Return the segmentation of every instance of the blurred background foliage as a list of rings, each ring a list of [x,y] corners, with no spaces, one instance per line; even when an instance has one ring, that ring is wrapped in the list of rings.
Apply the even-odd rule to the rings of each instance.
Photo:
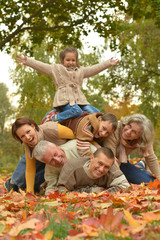
[[[95,64],[107,59],[106,50],[116,51],[120,57],[120,61],[118,65],[92,78],[84,80],[83,90],[89,102],[103,112],[111,112],[115,114],[119,120],[123,116],[139,112],[145,115],[152,120],[155,128],[155,138],[154,147],[159,160],[160,158],[160,52],[160,4],[159,0],[127,0],[105,1],[77,0],[73,1],[67,0],[34,1],[16,0],[4,1],[2,0],[0,4],[0,49],[15,58],[17,54],[24,52],[29,56],[47,63],[58,62],[58,55],[60,50],[69,45],[78,48],[79,53],[80,65],[87,66]],[[0,82],[0,167],[14,167],[24,153],[23,146],[16,142],[11,135],[11,124],[18,116],[27,116],[34,119],[39,125],[46,112],[52,109],[53,100],[55,92],[55,86],[50,78],[24,66],[17,65],[11,70],[10,77],[17,88],[14,96],[19,96],[18,106],[13,106],[5,84]],[[83,44],[83,36],[87,36],[91,30],[97,33],[104,38],[104,46],[98,45],[86,53]]]

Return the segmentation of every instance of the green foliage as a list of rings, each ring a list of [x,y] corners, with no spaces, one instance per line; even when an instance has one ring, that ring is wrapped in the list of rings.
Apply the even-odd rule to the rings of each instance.
[[[118,237],[114,236],[114,233],[106,233],[102,231],[99,236],[98,239],[101,240],[117,240],[117,238]],[[125,238],[119,237],[118,239],[121,240],[133,240],[133,238],[131,237],[123,237]]]
[[[26,67],[27,66],[22,67],[18,64],[16,68],[11,74],[13,81],[16,85],[18,90],[15,94],[19,94],[20,96],[19,102],[19,106],[16,117],[21,116],[26,116],[33,119],[34,119],[39,125],[44,115],[53,108],[53,100],[55,92],[55,87],[51,78],[40,73],[30,68]],[[46,43],[43,43],[40,48],[35,46],[34,51],[34,58],[41,61],[48,63],[54,60],[50,58],[53,58],[53,54],[46,52]]]
[[[32,52],[35,44],[41,44],[46,36],[48,39],[48,50],[50,49],[59,42],[63,43],[65,45],[73,45],[77,47],[81,47],[80,35],[87,35],[91,27],[97,32],[106,36],[107,33],[106,28],[112,28],[112,23],[113,19],[112,14],[108,12],[109,8],[113,9],[117,6],[117,2],[102,0],[104,1],[82,0],[71,1],[69,0],[51,0],[45,1],[41,0],[37,1],[14,0],[6,1],[2,0],[0,6],[0,14],[1,20],[0,25],[1,29],[0,36],[0,50],[5,49],[8,53],[12,49],[18,46],[20,50],[26,50]],[[21,41],[25,36],[30,40],[30,45],[25,42]],[[118,1],[118,5],[123,5],[123,1]],[[19,45],[20,41],[22,45]]]
[[[130,0],[122,1],[124,0],[118,0],[114,1],[110,0],[96,1],[90,0],[77,0],[73,1],[67,0],[50,0],[46,1],[42,0],[37,1],[33,0],[32,1],[18,0],[1,0],[0,7],[0,49],[9,52],[17,47],[22,51],[31,52],[37,43],[39,46],[46,37],[48,40],[48,44],[47,49],[51,51],[53,47],[59,42],[65,45],[74,45],[76,48],[81,46],[80,36],[85,35],[86,37],[92,28],[97,33],[101,36],[107,38],[111,36],[117,36],[128,28],[130,27],[125,24],[124,14],[130,15],[135,20],[143,18],[144,19],[154,19],[156,24],[160,27],[160,5],[159,0],[138,0],[134,1]],[[117,44],[116,39],[112,39],[110,47],[117,48]],[[27,38],[29,42],[23,40]]]
[[[57,219],[54,217],[53,216],[50,220],[50,222],[49,226],[45,229],[43,230],[42,234],[44,234],[49,230],[53,230],[53,235],[52,240],[57,239],[57,238],[60,239],[66,239],[64,238],[68,236],[68,230],[72,229],[72,228],[68,221],[67,220]]]
[[[8,94],[8,90],[7,86],[3,83],[0,83],[0,137],[4,136],[3,135],[5,121],[9,118],[12,113],[12,109],[13,111],[11,104],[9,100]]]
[[[135,20],[142,19],[155,19],[156,24],[160,27],[160,1],[158,0],[130,0],[126,1],[128,4],[128,8],[127,6],[126,12],[127,14],[133,16],[134,21]]]
[[[24,152],[24,147],[19,143],[15,140],[13,138],[11,134],[11,129],[9,128],[4,130],[3,136],[4,137],[0,138],[1,143],[0,146],[0,159],[1,159],[0,163],[0,167],[5,167],[3,168],[9,169],[14,168],[22,156],[23,156]]]
[[[160,68],[159,70],[160,62],[159,56],[160,54],[160,29],[156,27],[153,21],[148,20],[146,21],[142,20],[142,21],[132,23],[132,31],[127,31],[119,36],[119,44],[120,50],[123,55],[121,60],[119,64],[113,69],[115,71],[109,70],[110,74],[110,79],[109,77],[102,87],[102,92],[109,94],[110,98],[115,102],[120,95],[124,97],[124,101],[130,98],[136,98],[139,104],[139,111],[149,117],[156,126],[160,113],[160,108],[159,104],[160,100],[159,81],[160,77]]]

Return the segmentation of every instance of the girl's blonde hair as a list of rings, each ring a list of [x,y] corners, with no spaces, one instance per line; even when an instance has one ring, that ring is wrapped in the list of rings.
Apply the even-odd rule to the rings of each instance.
[[[72,47],[66,47],[66,48],[60,51],[59,56],[59,57],[61,64],[64,64],[64,60],[66,53],[71,52],[75,53],[76,57],[76,63],[77,67],[79,67],[78,54],[78,52],[76,48]]]

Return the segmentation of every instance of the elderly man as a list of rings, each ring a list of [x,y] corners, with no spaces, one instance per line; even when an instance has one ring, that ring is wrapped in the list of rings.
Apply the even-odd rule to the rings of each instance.
[[[57,181],[63,166],[68,166],[68,164],[73,166],[72,169],[74,169],[76,165],[82,167],[82,162],[84,166],[84,164],[90,160],[92,166],[92,158],[97,160],[97,155],[90,157],[81,158],[78,153],[76,148],[77,140],[71,140],[64,144],[60,146],[60,147],[52,143],[45,141],[40,141],[36,146],[33,151],[34,157],[40,161],[47,163],[45,169],[45,179],[49,186],[46,189],[46,194],[51,190],[57,189]],[[98,152],[100,151],[98,159],[103,157],[103,161],[98,161],[98,164],[103,164],[104,169],[107,169],[107,173],[105,170],[102,175],[108,174],[106,178],[105,177],[106,185],[102,184],[101,180],[96,181],[92,181],[88,176],[86,182],[85,186],[92,185],[91,182],[94,184],[99,184],[100,188],[102,186],[109,188],[114,186],[116,190],[122,189],[130,186],[125,177],[118,167],[115,166],[113,158],[114,157],[112,152],[112,157],[107,157],[104,153],[100,152],[103,150],[97,150]],[[96,147],[91,144],[91,151],[94,152],[96,151]],[[97,178],[103,177],[101,175],[97,175]],[[78,186],[74,185],[72,190]],[[98,171],[101,172],[101,166]]]

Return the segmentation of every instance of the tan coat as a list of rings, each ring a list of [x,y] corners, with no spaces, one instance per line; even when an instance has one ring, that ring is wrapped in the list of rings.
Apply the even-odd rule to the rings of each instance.
[[[89,67],[80,67],[75,69],[77,70],[69,70],[61,64],[47,64],[27,57],[27,60],[26,65],[33,68],[34,69],[43,74],[47,75],[51,77],[56,87],[56,91],[53,104],[54,107],[57,107],[65,105],[69,103],[71,105],[77,104],[80,105],[85,105],[89,104],[86,98],[82,92],[81,90],[83,79],[86,78],[91,77],[95,75],[112,66],[110,63],[110,60],[105,61],[99,64],[94,65]]]
[[[117,130],[109,136],[104,140],[102,145],[111,149],[116,157],[119,158],[119,154],[120,136],[120,126],[118,126]],[[148,156],[146,157],[145,158],[147,164],[151,172],[156,175],[159,181],[160,179],[160,168],[157,157],[156,156],[153,149],[153,145],[151,144],[148,148]],[[125,148],[127,155],[131,154],[133,151],[134,150]],[[120,162],[119,163],[120,165]]]

